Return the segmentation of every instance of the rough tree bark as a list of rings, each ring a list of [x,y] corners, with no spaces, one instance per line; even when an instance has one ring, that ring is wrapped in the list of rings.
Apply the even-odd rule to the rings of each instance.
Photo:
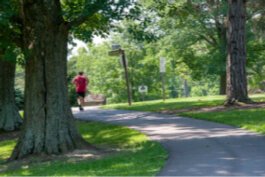
[[[59,0],[38,0],[34,1],[30,0],[22,0],[22,15],[24,29],[23,33],[24,37],[24,43],[26,59],[26,76],[25,109],[25,123],[23,132],[12,154],[11,159],[17,159],[22,158],[30,154],[37,154],[41,153],[52,154],[57,154],[66,152],[84,146],[85,142],[79,134],[75,127],[73,117],[68,100],[66,72],[67,58],[68,27],[63,19]]]
[[[18,129],[22,123],[22,120],[17,107],[15,104],[15,93],[14,86],[15,74],[16,62],[6,61],[0,58],[0,130],[8,131],[12,131]]]
[[[245,34],[246,12],[246,0],[229,0],[228,3],[229,7],[228,18],[227,43],[227,50],[228,54],[227,59],[227,99],[226,104],[233,104],[237,102],[249,102],[247,87],[246,68],[246,51]]]

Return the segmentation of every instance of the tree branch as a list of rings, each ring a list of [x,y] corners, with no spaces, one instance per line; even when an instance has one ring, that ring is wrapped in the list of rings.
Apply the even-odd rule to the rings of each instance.
[[[96,0],[93,4],[90,4],[86,2],[85,6],[82,13],[75,19],[71,21],[67,24],[69,29],[75,27],[79,26],[80,25],[86,21],[92,16],[100,10],[100,8],[105,1],[100,0]]]
[[[199,34],[199,37],[203,39],[211,45],[215,45],[214,46],[217,44],[214,38],[214,41],[213,38],[210,37],[211,39],[208,38],[204,35],[203,34]]]

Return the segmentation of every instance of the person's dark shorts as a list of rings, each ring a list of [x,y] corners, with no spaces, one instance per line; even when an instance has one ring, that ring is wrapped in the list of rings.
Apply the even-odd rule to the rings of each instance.
[[[85,92],[77,92],[77,96],[79,97],[83,97],[84,99],[85,95]]]

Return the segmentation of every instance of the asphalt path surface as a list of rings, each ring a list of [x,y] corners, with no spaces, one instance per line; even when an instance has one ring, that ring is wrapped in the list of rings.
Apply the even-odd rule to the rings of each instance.
[[[158,141],[167,149],[169,156],[165,165],[158,175],[161,176],[244,176],[265,176],[265,137],[261,135],[237,128],[221,124],[170,115],[152,113],[148,112],[142,112],[118,110],[103,110],[96,107],[87,108],[82,112],[74,111],[75,118],[86,120],[93,120],[107,122],[115,124],[124,125],[138,130],[148,135],[153,140]]]

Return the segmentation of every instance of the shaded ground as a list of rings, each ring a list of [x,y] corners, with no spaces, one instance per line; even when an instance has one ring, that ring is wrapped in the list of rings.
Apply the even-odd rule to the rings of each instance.
[[[220,124],[205,121],[186,118],[169,115],[143,112],[116,110],[102,110],[94,107],[83,112],[76,112],[75,115],[78,119],[103,121],[118,124],[126,125],[146,133],[151,139],[161,142],[169,152],[169,158],[165,166],[159,175],[164,176],[229,176],[233,175],[248,176],[265,176],[265,137],[261,135],[237,128]]]
[[[22,160],[5,163],[6,160],[10,155],[16,143],[16,139],[0,141],[0,175],[21,176],[43,176],[41,175],[50,176],[110,176],[153,176],[158,173],[163,166],[167,158],[167,153],[163,147],[157,142],[149,141],[147,136],[137,131],[125,127],[92,121],[77,121],[77,128],[87,142],[96,146],[96,147],[104,150],[94,152],[93,150],[84,149],[61,155],[55,155],[47,156],[44,154],[32,155]]]
[[[2,141],[14,139],[19,137],[20,133],[20,131],[16,131],[12,132],[0,132],[0,141]]]
[[[40,154],[36,156],[36,155],[29,156],[29,157],[18,161],[14,161],[6,163],[0,163],[0,173],[3,172],[5,172],[7,170],[16,170],[22,168],[28,168],[29,165],[39,164],[43,165],[51,162],[62,161],[75,163],[81,161],[91,159],[98,159],[106,156],[110,154],[110,153],[102,151],[97,151],[89,149],[79,149],[81,150],[76,150],[72,152],[67,153],[62,155],[51,155],[49,156]]]
[[[72,163],[80,162],[81,161],[91,159],[99,159],[106,156],[111,155],[118,153],[119,149],[111,148],[97,148],[87,144],[87,147],[83,147],[83,149],[78,149],[71,152],[65,153],[67,154],[53,155],[40,154],[36,155],[31,155],[26,158],[19,160],[12,161],[4,160],[0,160],[0,173],[5,171],[8,170],[16,170],[22,168],[28,168],[29,165],[39,164],[43,164],[43,165],[51,162],[62,161]],[[17,130],[19,131],[8,132],[2,131],[0,133],[0,142],[6,141],[8,140],[15,141],[15,139],[19,138],[21,131]]]

